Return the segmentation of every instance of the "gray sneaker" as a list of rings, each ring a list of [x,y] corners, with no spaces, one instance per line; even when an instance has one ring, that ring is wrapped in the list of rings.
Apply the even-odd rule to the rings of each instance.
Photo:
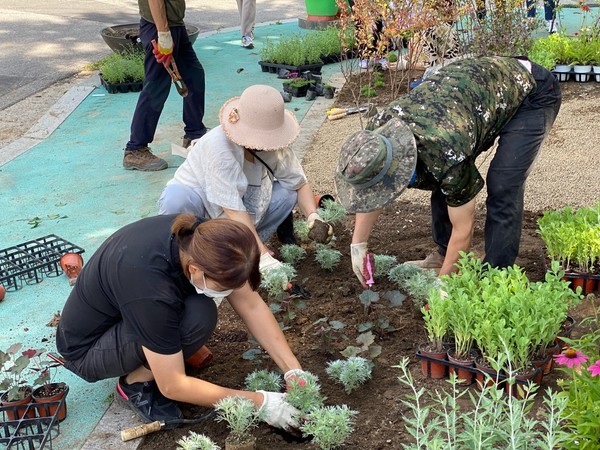
[[[148,147],[142,147],[142,148],[131,150],[126,149],[123,160],[123,167],[129,170],[152,171],[157,171],[166,169],[168,165],[166,161],[153,155]]]
[[[254,48],[253,41],[253,37],[249,35],[247,35],[242,37],[242,47],[248,49],[252,49]]]

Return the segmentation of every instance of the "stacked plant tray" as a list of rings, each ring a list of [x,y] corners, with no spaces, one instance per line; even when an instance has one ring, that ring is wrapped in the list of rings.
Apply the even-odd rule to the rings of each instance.
[[[53,277],[61,275],[60,259],[63,254],[70,252],[81,254],[84,249],[54,234],[42,237],[0,250],[0,282],[7,291],[15,291],[22,288],[24,284],[35,284],[41,282],[44,276]]]

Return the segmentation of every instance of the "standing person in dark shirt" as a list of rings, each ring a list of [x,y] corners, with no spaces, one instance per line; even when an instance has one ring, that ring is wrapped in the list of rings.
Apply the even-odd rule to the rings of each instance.
[[[364,286],[363,263],[370,233],[383,207],[393,201],[408,187],[431,191],[432,231],[438,250],[422,261],[411,262],[419,267],[440,269],[440,274],[453,273],[460,251],[469,251],[473,231],[476,196],[484,186],[484,181],[476,166],[476,157],[491,148],[498,137],[498,145],[487,175],[487,207],[485,229],[485,261],[496,267],[505,267],[513,264],[518,254],[522,226],[525,183],[542,144],[558,113],[561,101],[559,85],[552,73],[531,61],[502,57],[486,57],[458,61],[442,68],[409,93],[390,103],[385,110],[370,120],[366,130],[354,134],[342,148],[335,181],[339,199],[349,211],[357,213],[351,248],[353,270]]]
[[[175,59],[180,74],[188,89],[188,93],[183,100],[183,116],[184,128],[183,147],[188,147],[192,141],[202,137],[207,130],[203,122],[205,103],[205,73],[190,42],[184,22],[185,8],[185,0],[138,0],[141,18],[140,23],[140,38],[145,49],[144,74],[144,85],[139,97],[132,120],[130,138],[125,147],[123,165],[126,170],[155,171],[166,169],[168,165],[166,161],[155,156],[147,145],[153,141],[159,119],[171,88],[171,77],[162,63],[169,65],[171,58]],[[151,40],[157,40],[157,50],[153,49]]]
[[[136,412],[144,422],[165,421],[182,417],[176,401],[208,406],[225,397],[238,395],[251,399],[263,412],[265,421],[274,426],[286,429],[297,426],[297,410],[285,402],[285,394],[261,391],[253,392],[230,389],[186,375],[184,362],[203,348],[217,324],[217,302],[226,298],[252,334],[288,378],[303,373],[270,309],[256,291],[260,283],[259,263],[260,253],[255,237],[246,225],[227,219],[200,221],[191,214],[149,217],[123,227],[104,242],[81,271],[76,284],[64,307],[57,333],[57,348],[65,360],[65,367],[90,382],[118,376],[116,399]]]

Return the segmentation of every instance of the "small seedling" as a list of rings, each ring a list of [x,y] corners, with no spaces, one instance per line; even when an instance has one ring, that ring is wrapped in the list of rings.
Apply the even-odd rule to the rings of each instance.
[[[327,246],[323,244],[316,244],[316,252],[315,259],[322,269],[331,271],[339,264],[342,254],[342,253]]]
[[[319,215],[324,222],[332,225],[340,221],[347,215],[347,211],[344,206],[340,203],[336,202],[335,200],[325,199],[323,202],[323,207],[318,209],[317,211]]]
[[[250,430],[258,426],[258,423],[261,419],[261,415],[256,409],[254,403],[250,399],[240,396],[230,396],[222,399],[215,403],[214,407],[217,411],[217,416],[215,420],[219,422],[225,421],[230,431],[230,435],[228,439],[238,444],[246,441],[251,438]]]
[[[304,413],[310,412],[310,411],[323,405],[326,398],[320,393],[320,387],[318,377],[311,373],[305,371],[301,377],[292,378],[287,381],[286,396],[286,400],[288,403]]]
[[[303,220],[294,220],[293,224],[294,234],[299,238],[301,242],[309,242],[310,240],[308,236],[309,231],[307,225],[307,223]]]
[[[383,79],[383,75],[379,72],[375,72],[374,80],[373,83],[373,87],[377,88],[380,87],[384,87],[385,85],[385,83]]]
[[[395,256],[374,254],[374,258],[375,266],[375,271],[374,275],[376,279],[377,278],[383,277],[388,275],[391,269],[397,264],[397,260]]]
[[[360,94],[365,97],[373,97],[377,96],[377,92],[372,85],[368,84],[370,85],[365,85],[361,86],[360,90]]]
[[[370,331],[362,333],[356,338],[356,342],[360,345],[359,347],[355,346],[349,346],[340,353],[347,358],[359,355],[361,353],[366,352],[368,356],[372,359],[380,355],[382,350],[381,346],[377,345],[372,345],[375,341],[375,335]]]
[[[327,374],[333,379],[344,386],[345,392],[349,394],[371,378],[372,363],[364,358],[355,356],[357,357],[350,357],[345,360],[340,360],[330,361],[326,369]]]
[[[333,450],[342,446],[354,430],[355,417],[359,412],[351,410],[345,405],[337,406],[318,407],[308,413],[301,427],[303,435],[312,437],[312,442],[317,445],[323,450]]]
[[[363,310],[365,315],[368,315],[372,308],[374,303],[378,302],[380,297],[378,293],[374,291],[367,289],[362,292],[359,296],[360,303],[363,305]]]
[[[389,275],[389,279],[396,284],[411,297],[415,305],[420,309],[424,304],[431,289],[437,285],[438,281],[435,271],[428,269],[425,270],[410,264],[399,264],[390,270]]]
[[[266,273],[262,278],[261,287],[267,291],[268,295],[274,298],[279,299],[284,297],[288,286],[288,282],[292,280],[296,275],[296,271],[293,266],[286,264],[282,264],[281,266]]]
[[[327,353],[332,354],[336,351],[332,345],[336,342],[343,340],[348,340],[348,336],[341,331],[346,327],[344,323],[335,320],[329,321],[327,317],[323,317],[314,322],[313,324],[316,328],[313,334],[321,337],[321,348]]]
[[[251,361],[256,367],[260,367],[262,363],[270,358],[267,352],[265,352],[254,338],[250,338],[248,342],[255,347],[253,347],[246,351],[242,354],[242,358],[246,360]]]
[[[286,244],[281,246],[280,251],[281,257],[284,262],[294,267],[300,260],[304,258],[306,254],[306,250],[301,247],[297,245],[291,244]]]
[[[246,376],[245,383],[246,389],[252,391],[256,391],[260,390],[277,392],[281,390],[283,386],[282,376],[278,372],[263,370],[256,370]]]
[[[301,298],[289,297],[286,299],[282,299],[275,303],[269,305],[271,312],[276,316],[280,317],[282,319],[279,323],[282,330],[284,331],[289,328],[289,327],[296,318],[299,313],[297,312],[306,308],[306,304]]]
[[[189,431],[188,435],[184,437],[177,441],[178,446],[177,450],[220,450],[221,448],[208,437],[202,434],[195,433],[194,431]]]

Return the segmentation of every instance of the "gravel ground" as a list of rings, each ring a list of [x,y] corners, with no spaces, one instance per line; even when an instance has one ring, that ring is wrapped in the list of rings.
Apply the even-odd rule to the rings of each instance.
[[[543,146],[527,183],[525,199],[525,209],[533,211],[561,208],[567,205],[580,206],[590,206],[600,200],[600,159],[598,155],[598,143],[600,139],[600,101],[600,83],[592,82],[582,83],[568,82],[561,85],[563,93],[563,103],[559,114],[550,133]],[[333,179],[340,147],[347,138],[361,127],[360,117],[350,116],[341,120],[333,121],[325,121],[315,137],[312,147],[305,156],[303,163],[307,176],[317,193],[334,193]],[[400,198],[429,204],[429,192],[409,189]],[[493,155],[492,150],[481,155],[479,160],[480,170],[484,176]],[[483,207],[485,200],[485,192],[481,192],[478,199],[479,208]]]

